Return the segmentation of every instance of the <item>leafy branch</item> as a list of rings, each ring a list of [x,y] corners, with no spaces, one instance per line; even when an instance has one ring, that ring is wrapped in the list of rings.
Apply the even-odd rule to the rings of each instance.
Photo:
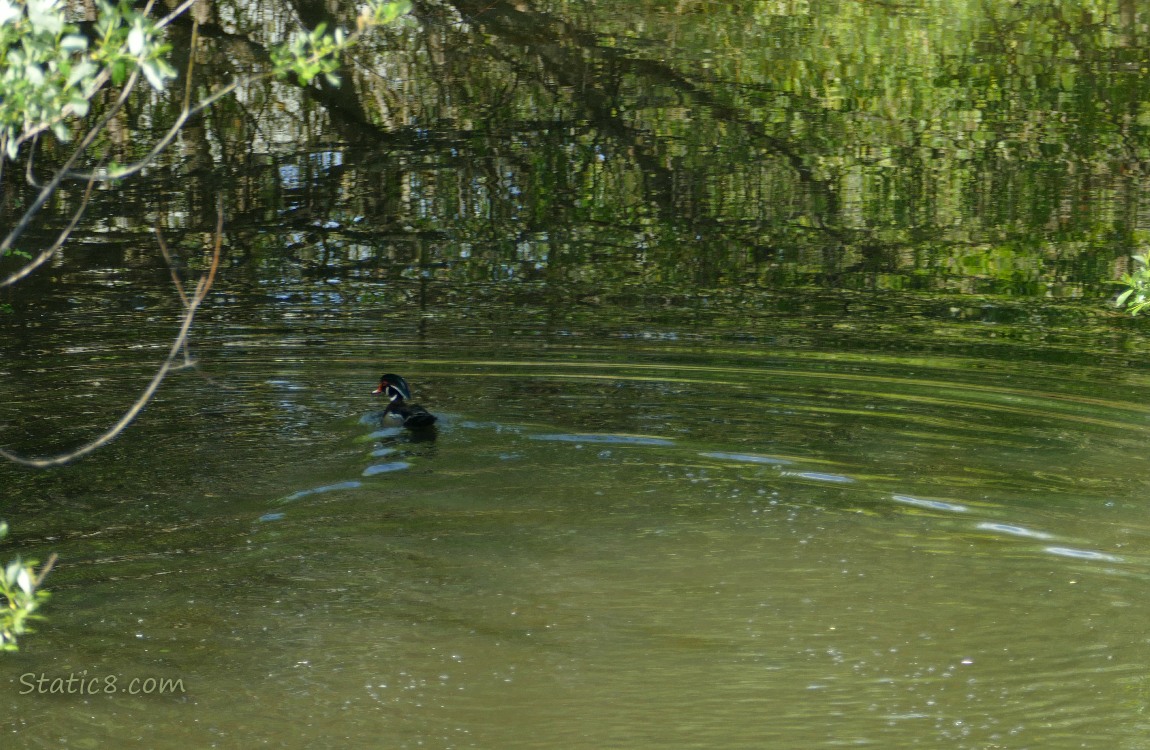
[[[61,141],[71,141],[75,123],[88,115],[90,99],[108,83],[120,87],[119,94],[88,129],[61,166],[42,184],[32,178],[32,156],[28,158],[27,181],[40,191],[0,240],[0,258],[10,253],[28,261],[0,281],[0,288],[18,282],[51,259],[63,246],[83,216],[94,182],[123,179],[147,167],[172,143],[189,119],[245,84],[271,76],[295,75],[304,86],[320,75],[335,86],[340,56],[372,27],[393,21],[411,9],[410,0],[367,0],[350,35],[341,29],[328,33],[325,27],[297,34],[272,52],[270,70],[224,83],[194,105],[191,100],[194,55],[189,59],[182,108],[169,129],[138,162],[127,165],[111,165],[85,174],[72,169],[127,102],[141,76],[158,92],[177,74],[166,58],[172,48],[163,40],[166,27],[197,0],[186,0],[158,21],[150,15],[154,0],[138,11],[126,0],[114,4],[100,0],[93,41],[66,20],[63,0],[0,0],[0,173],[6,160],[15,160],[24,144],[33,143],[47,130]],[[136,402],[106,432],[77,449],[53,456],[26,457],[0,448],[0,458],[35,467],[56,466],[75,459],[111,441],[137,417],[175,363],[177,353],[184,352],[194,315],[211,287],[220,258],[223,209],[221,205],[211,268],[189,298],[176,282],[185,308],[179,330],[168,355]],[[34,252],[13,247],[65,179],[87,179],[87,189],[67,225],[48,246]],[[193,25],[193,49],[198,27]]]
[[[325,26],[298,34],[272,51],[270,71],[224,83],[194,105],[191,101],[194,54],[189,61],[181,110],[174,123],[141,160],[126,166],[111,165],[88,173],[74,171],[75,166],[127,102],[141,75],[157,93],[178,75],[167,59],[172,47],[164,39],[165,28],[197,0],[185,0],[158,21],[151,16],[153,0],[137,11],[129,0],[98,0],[98,15],[92,40],[80,33],[77,26],[67,21],[64,0],[0,0],[0,177],[6,162],[16,160],[27,143],[34,149],[27,159],[26,180],[40,191],[0,239],[0,257],[11,255],[28,261],[0,281],[0,288],[18,282],[48,261],[65,244],[85,212],[95,182],[122,179],[146,167],[170,145],[190,118],[241,86],[268,76],[294,76],[305,86],[321,74],[330,85],[338,85],[339,56],[372,27],[393,21],[411,9],[410,0],[370,0],[357,19],[355,32],[348,34],[340,28],[329,34]],[[190,295],[184,290],[157,226],[157,241],[169,267],[183,307],[179,329],[164,360],[145,389],[114,425],[79,447],[53,456],[29,457],[0,448],[0,458],[32,467],[60,466],[97,449],[119,435],[141,412],[171,370],[191,364],[186,345],[197,310],[210,290],[220,264],[224,209],[220,202],[209,268]],[[57,559],[54,553],[42,567],[37,560],[14,559],[0,570],[0,651],[17,651],[17,638],[31,631],[29,624],[49,595],[40,586]],[[66,226],[49,245],[35,252],[13,247],[65,179],[86,179],[86,189]],[[49,132],[60,142],[71,142],[74,128],[88,116],[93,97],[109,83],[121,90],[79,140],[64,163],[42,184],[33,177],[34,151],[40,135]],[[0,521],[0,540],[8,533],[7,524]],[[193,25],[192,49],[199,26]]]
[[[37,560],[23,560],[17,557],[0,571],[0,651],[18,651],[18,637],[31,631],[29,624],[30,620],[42,619],[36,612],[49,597],[49,592],[42,590],[41,584],[57,560],[54,553],[42,567]],[[8,524],[0,520],[0,540],[8,534]]]

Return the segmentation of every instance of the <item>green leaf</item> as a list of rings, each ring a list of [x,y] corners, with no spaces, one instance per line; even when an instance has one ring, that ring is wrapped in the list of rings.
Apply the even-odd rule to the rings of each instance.
[[[72,34],[62,38],[60,42],[60,47],[63,51],[71,53],[74,52],[82,52],[86,50],[88,46],[88,41],[84,36]]]
[[[133,55],[138,56],[144,51],[146,43],[146,35],[141,21],[137,20],[129,34],[127,41],[129,52]]]
[[[6,0],[0,0],[0,27],[13,19],[18,19],[22,14],[19,6],[11,4]]]
[[[74,87],[82,81],[85,81],[94,76],[98,69],[96,65],[87,60],[82,60],[73,67],[69,74],[65,87],[70,88]]]
[[[26,566],[19,571],[17,578],[17,583],[27,596],[31,596],[33,592],[33,586],[32,579]]]
[[[34,31],[54,36],[60,34],[63,29],[64,21],[62,13],[59,9],[55,8],[56,0],[29,0],[26,7],[29,21]]]
[[[154,61],[150,60],[145,60],[140,63],[141,70],[151,86],[157,91],[162,91],[164,87],[164,77],[162,72]]]
[[[29,63],[24,67],[24,75],[33,86],[40,86],[44,84],[45,78],[44,72],[39,65]]]
[[[409,0],[401,0],[398,2],[393,2],[385,3],[376,7],[376,21],[382,24],[388,24],[397,19],[400,15],[404,15],[410,12],[412,5]]]
[[[10,586],[14,586],[16,582],[17,577],[22,569],[22,563],[19,557],[9,563],[5,570],[4,577],[4,582]]]

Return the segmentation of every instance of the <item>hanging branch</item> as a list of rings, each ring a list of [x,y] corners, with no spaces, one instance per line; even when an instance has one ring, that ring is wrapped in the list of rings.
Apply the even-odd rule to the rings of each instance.
[[[164,240],[158,220],[154,229],[159,247],[169,270],[173,282],[185,311],[190,307],[190,301],[187,296],[172,257]],[[184,359],[183,367],[189,367],[193,364],[185,342],[182,351]]]
[[[180,354],[185,348],[191,327],[198,308],[206,297],[213,283],[220,262],[224,214],[221,200],[217,207],[218,216],[211,264],[208,271],[200,278],[194,292],[189,299],[183,291],[181,285],[177,284],[184,307],[179,332],[173,341],[165,360],[157,370],[149,384],[136,401],[117,422],[101,435],[80,447],[62,454],[42,457],[26,457],[0,448],[0,457],[19,464],[39,468],[57,466],[73,461],[101,447],[116,438],[139,414],[151,399],[168,373],[175,368]]]
[[[14,160],[22,144],[35,141],[44,130],[52,130],[60,140],[67,140],[70,132],[65,121],[74,116],[83,117],[95,92],[115,77],[108,66],[98,67],[93,60],[133,65],[116,98],[78,142],[65,162],[42,184],[32,174],[35,153],[29,155],[27,166],[28,182],[39,191],[16,220],[0,233],[0,258],[8,255],[65,179],[84,179],[88,183],[78,208],[56,240],[0,282],[0,289],[19,281],[50,260],[66,242],[84,214],[95,182],[122,180],[148,167],[175,139],[189,120],[238,88],[269,77],[295,77],[301,86],[308,86],[319,75],[336,85],[339,56],[371,28],[391,22],[410,10],[410,0],[369,0],[356,20],[356,29],[349,33],[339,28],[328,34],[323,25],[313,31],[294,34],[289,42],[270,51],[271,69],[221,85],[204,98],[192,105],[191,97],[198,24],[193,23],[192,42],[181,109],[174,122],[139,161],[90,173],[76,170],[82,156],[124,107],[142,75],[155,90],[163,90],[165,80],[177,76],[163,55],[169,49],[160,40],[160,32],[197,1],[183,0],[156,24],[146,20],[156,0],[148,0],[141,12],[124,5],[110,9],[101,30],[106,47],[100,47],[101,58],[80,56],[90,75],[75,92],[78,97],[57,108],[56,114],[21,128],[0,125],[0,176],[5,159]],[[165,359],[135,403],[103,434],[75,450],[51,456],[27,457],[0,448],[0,458],[38,468],[62,465],[83,456],[115,439],[141,412],[171,370],[193,364],[185,346],[196,313],[211,287],[220,262],[224,210],[220,201],[211,266],[188,297],[157,227],[159,247],[170,267],[183,308],[180,328]],[[56,9],[62,31],[52,41],[38,40],[50,52],[68,60],[90,48],[76,28],[64,23],[62,7]],[[44,23],[19,17],[5,20],[31,35]],[[181,352],[184,362],[176,364]]]
[[[69,174],[72,167],[79,159],[81,155],[105,128],[126,102],[139,77],[138,69],[131,73],[120,95],[99,122],[90,129],[69,157],[49,181],[41,188],[40,192],[0,243],[0,257],[6,254],[39,212],[43,206]],[[26,275],[21,268],[20,276]]]
[[[329,34],[323,26],[309,33],[297,33],[288,44],[270,50],[271,68],[266,71],[235,79],[221,86],[193,105],[191,96],[198,23],[193,24],[192,49],[185,77],[185,88],[181,109],[173,123],[145,155],[134,163],[94,172],[79,171],[74,169],[82,155],[121,110],[143,74],[154,88],[161,91],[164,79],[176,77],[176,73],[160,55],[161,47],[146,47],[149,35],[156,36],[194,4],[195,0],[185,0],[145,32],[138,26],[127,36],[126,49],[133,50],[133,34],[143,49],[126,56],[135,63],[117,98],[80,141],[69,157],[46,183],[29,180],[40,191],[0,241],[0,258],[6,256],[65,178],[100,182],[117,181],[135,175],[153,163],[171,144],[190,120],[237,89],[268,78],[294,76],[305,87],[320,74],[335,84],[339,55],[352,46],[371,28],[391,22],[410,9],[410,0],[369,0],[357,19],[355,32],[346,33],[340,28]],[[11,159],[23,143],[36,138],[42,132],[61,124],[75,112],[75,104],[63,107],[59,115],[15,133],[0,128],[0,161],[6,153]],[[53,246],[37,253],[36,258],[0,282],[0,288],[25,277],[51,257],[69,236],[67,229]],[[88,83],[80,99],[85,103],[112,78],[110,70],[101,70]],[[149,0],[136,21],[150,13],[155,0]],[[82,208],[73,219],[72,227],[83,213]]]
[[[29,261],[22,267],[5,278],[0,279],[0,288],[8,286],[24,278],[50,259],[69,238],[85,212],[95,181],[94,179],[89,179],[79,205],[68,224],[61,232],[53,243],[45,248],[34,258]]]

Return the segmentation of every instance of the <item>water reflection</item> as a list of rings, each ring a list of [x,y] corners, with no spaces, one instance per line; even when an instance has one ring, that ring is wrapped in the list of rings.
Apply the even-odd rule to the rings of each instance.
[[[312,495],[334,491],[354,489],[358,488],[363,485],[357,481],[345,481],[329,485],[303,490],[297,491],[283,498],[280,502],[291,502]]]
[[[1048,540],[1054,537],[1047,533],[1026,528],[1012,524],[1008,524],[993,522],[982,522],[977,525],[977,528],[1006,534],[1013,536],[1042,540]]]
[[[598,443],[628,445],[668,446],[674,445],[673,441],[668,439],[639,436],[591,434],[547,434],[530,436],[532,440],[578,443]]]
[[[1044,549],[1051,554],[1085,560],[1089,560],[1109,562],[1122,562],[1123,558],[1113,555],[1096,551],[1054,546],[1051,546]]]
[[[764,456],[745,454],[739,454],[719,452],[706,452],[699,454],[705,457],[742,462],[751,463],[782,466],[794,463],[786,459]]]
[[[958,513],[965,513],[970,509],[960,504],[929,499],[919,498],[896,494],[891,497],[897,502],[929,509]]]
[[[1093,23],[1041,4],[963,7],[770,3],[661,7],[593,3],[535,5],[484,1],[423,4],[417,21],[359,60],[344,91],[361,98],[357,124],[335,138],[300,90],[245,97],[201,135],[206,152],[224,154],[225,185],[183,179],[104,199],[82,252],[64,253],[50,278],[13,291],[0,331],[3,440],[35,447],[78,439],[112,419],[171,333],[167,270],[137,250],[157,214],[194,245],[198,194],[227,195],[230,255],[195,341],[206,380],[186,373],[107,451],[60,472],[35,475],[0,466],[5,506],[25,554],[61,553],[48,622],[9,663],[14,671],[182,675],[190,692],[177,698],[0,696],[18,744],[194,746],[234,744],[460,747],[1142,747],[1148,526],[1140,468],[1150,430],[1143,324],[1116,320],[1099,304],[1144,227],[1138,156],[1147,78],[1112,62],[1131,51],[1124,14]],[[445,424],[434,444],[380,424],[360,385],[383,361],[402,363]],[[265,134],[305,145],[313,127],[326,146],[300,154],[271,154]],[[298,102],[259,118],[243,102]],[[407,89],[398,101],[387,78],[367,71],[399,71]]]
[[[362,475],[366,477],[374,476],[379,474],[400,471],[411,467],[410,463],[403,461],[396,461],[379,464],[369,466],[363,470]]]
[[[846,476],[835,474],[831,474],[820,472],[794,472],[786,471],[781,473],[784,476],[792,476],[815,481],[845,484],[854,482],[855,480]]]

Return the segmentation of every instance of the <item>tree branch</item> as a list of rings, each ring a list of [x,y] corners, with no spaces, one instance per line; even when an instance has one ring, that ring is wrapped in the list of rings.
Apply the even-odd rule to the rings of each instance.
[[[8,286],[27,276],[40,266],[47,262],[68,239],[81,218],[87,206],[95,181],[89,179],[79,206],[69,223],[52,244],[43,250],[34,258],[17,271],[0,281],[0,288]]]
[[[63,465],[87,454],[112,441],[137,417],[151,399],[166,376],[174,367],[179,354],[184,350],[195,315],[211,287],[219,266],[222,244],[223,215],[222,200],[217,206],[218,219],[215,234],[212,261],[208,271],[198,282],[193,296],[189,299],[181,292],[181,297],[186,301],[179,331],[171,346],[167,357],[157,370],[149,384],[135,402],[116,423],[101,435],[80,447],[65,453],[42,457],[26,457],[0,448],[0,457],[22,465],[41,468]]]
[[[69,158],[43,187],[40,192],[15,225],[0,243],[0,257],[2,257],[11,249],[13,244],[23,233],[39,211],[67,176],[72,166],[106,126],[124,104],[139,78],[139,68],[131,73],[120,95],[102,119],[91,128]]]

